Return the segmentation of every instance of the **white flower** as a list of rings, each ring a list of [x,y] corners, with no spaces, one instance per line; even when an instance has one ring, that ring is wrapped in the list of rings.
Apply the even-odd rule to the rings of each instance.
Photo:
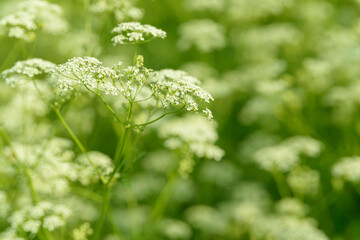
[[[118,34],[111,40],[113,41],[115,45],[126,44],[137,44],[146,42],[152,40],[150,39],[160,38],[164,39],[166,36],[166,32],[160,29],[158,29],[150,25],[143,25],[138,22],[127,22],[119,24],[116,28],[115,27],[112,31],[112,32]]]
[[[12,68],[5,70],[0,74],[0,78],[2,78],[11,86],[19,85],[20,84],[27,80],[29,80],[37,78],[42,76],[43,75],[48,75],[51,73],[55,66],[55,64],[45,60],[37,58],[21,61],[16,62]]]
[[[182,24],[179,28],[180,40],[179,38],[178,44],[179,48],[183,50],[188,50],[192,45],[201,52],[212,52],[212,51],[224,48],[226,44],[225,31],[223,26],[209,19],[202,19],[200,20],[193,20]]]
[[[44,218],[43,223],[43,227],[51,231],[55,230],[55,229],[60,227],[64,225],[64,221],[58,216],[52,215],[54,216],[48,216]]]
[[[359,182],[360,180],[360,157],[358,156],[354,156],[352,157],[344,157],[340,159],[340,161],[335,164],[332,168],[332,173],[333,177],[338,178],[340,178],[346,181],[348,181],[355,184]]]
[[[30,1],[25,1],[20,4],[18,11],[12,14],[6,16],[0,19],[0,27],[6,30],[9,37],[13,37],[24,40],[29,42],[34,40],[36,35],[36,31],[40,30],[41,31],[52,34],[56,34],[63,33],[67,28],[67,22],[63,18],[63,14],[62,10],[58,5],[50,3],[46,1],[42,0],[34,0]]]

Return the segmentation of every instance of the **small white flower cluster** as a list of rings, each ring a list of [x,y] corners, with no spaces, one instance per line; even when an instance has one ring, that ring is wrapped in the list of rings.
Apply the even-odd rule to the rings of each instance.
[[[281,47],[285,47],[290,46],[297,43],[302,36],[302,34],[294,25],[286,23],[275,23],[273,24],[256,27],[252,27],[248,29],[240,29],[233,32],[231,38],[234,45],[238,47],[243,53],[246,59],[253,60],[258,60],[262,61],[267,60],[274,61],[274,55],[279,51]]]
[[[178,29],[180,36],[178,43],[179,48],[182,50],[188,50],[193,46],[199,51],[204,53],[211,52],[215,50],[223,49],[226,45],[225,30],[221,25],[217,23],[210,19],[201,19],[199,20],[194,20],[187,22],[183,23]]]
[[[158,71],[151,83],[151,87],[155,97],[161,102],[162,106],[166,109],[171,105],[184,105],[188,111],[193,111],[195,112],[199,110],[198,102],[208,103],[214,100],[212,96],[207,92],[198,86],[199,80],[189,75],[185,72],[179,70],[163,69],[165,70]],[[203,114],[212,120],[212,115],[210,110],[206,108],[207,109],[202,110]]]
[[[26,240],[23,238],[18,236],[16,230],[11,228],[9,228],[1,232],[0,237],[0,239],[13,240]]]
[[[56,85],[60,92],[60,94],[66,94],[67,92],[71,92],[76,89],[80,89],[87,88],[86,89],[95,93],[102,93],[114,95],[118,95],[118,91],[114,83],[119,77],[113,69],[101,65],[102,63],[97,59],[93,57],[75,57],[62,64],[58,65],[55,70],[55,73],[59,75],[58,83]]]
[[[215,235],[224,233],[226,231],[227,225],[227,219],[216,209],[212,207],[204,205],[195,205],[188,208],[185,212],[185,216],[188,222],[195,228],[201,231],[211,234],[215,234]]]
[[[341,180],[347,181],[351,183],[356,184],[360,182],[360,157],[358,156],[355,156],[351,157],[344,157],[339,160],[332,168],[332,174],[334,178],[343,179]]]
[[[314,240],[327,240],[329,239],[321,230],[317,229],[314,223],[314,220],[306,218],[304,219],[300,219],[296,217],[288,216],[279,216],[275,215],[260,219],[252,226],[254,235],[258,239],[270,239],[285,240],[289,239],[296,240],[305,240],[309,239]]]
[[[91,227],[90,223],[87,222],[83,224],[78,228],[73,230],[73,239],[76,240],[88,240],[88,236],[92,235],[94,231],[93,230]]]
[[[225,5],[225,1],[221,0],[185,0],[184,3],[185,7],[190,10],[196,12],[209,11],[213,12],[217,12],[222,11]]]
[[[309,167],[303,166],[299,166],[290,171],[290,172],[287,178],[287,182],[292,191],[294,192],[296,196],[313,196],[317,194],[319,189],[320,183],[320,173],[316,170],[310,169]]]
[[[320,153],[322,149],[322,144],[317,140],[313,139],[309,137],[301,136],[295,136],[284,141],[276,145],[265,147],[260,149],[255,152],[254,157],[255,162],[262,168],[270,172],[276,171],[287,172],[291,170],[295,166],[299,164],[300,160],[300,156],[313,157],[317,157]]]
[[[254,21],[262,19],[269,16],[279,15],[288,7],[294,4],[295,0],[254,0],[250,1],[246,0],[229,0],[226,11],[226,15],[230,20],[235,21],[241,22],[250,21]]]
[[[186,223],[182,221],[174,219],[164,219],[159,225],[159,229],[163,236],[164,236],[168,239],[175,239],[173,240],[180,239],[190,239],[192,235],[192,231],[190,226]]]
[[[34,145],[14,144],[14,149],[17,155],[17,161],[31,170],[30,173],[35,190],[40,193],[58,196],[62,196],[66,194],[70,191],[69,181],[75,181],[77,177],[77,174],[75,166],[73,162],[74,154],[71,150],[69,150],[72,145],[70,140],[58,138],[54,138],[43,144]],[[12,151],[5,151],[9,158],[12,156]]]
[[[223,161],[220,162],[206,161],[201,166],[199,171],[199,175],[202,181],[216,185],[222,187],[232,186],[236,181],[240,175],[236,168],[231,162]]]
[[[297,217],[303,217],[308,214],[310,208],[298,199],[296,198],[284,198],[282,199],[276,203],[275,208],[277,212],[281,214],[294,216]]]
[[[171,149],[180,149],[184,147],[184,146],[188,146],[190,152],[201,158],[205,157],[206,158],[213,159],[217,161],[221,160],[224,155],[224,151],[220,148],[214,145],[218,138],[217,132],[216,132],[214,124],[213,124],[200,116],[196,115],[187,115],[186,117],[169,120],[160,127],[159,133],[160,137],[166,139],[165,146]]]
[[[116,36],[112,38],[114,45],[129,44],[137,44],[147,42],[151,40],[156,38],[160,38],[164,39],[166,36],[166,32],[153,26],[149,25],[143,25],[138,22],[125,22],[127,23],[122,23],[120,24],[112,30],[112,33],[116,33],[117,35]]]
[[[0,74],[0,78],[5,79],[6,82],[11,86],[15,86],[24,83],[26,80],[38,78],[44,75],[50,74],[53,69],[54,69],[55,65],[55,64],[45,60],[37,58],[21,61],[16,62],[12,68],[5,70]]]
[[[90,8],[92,12],[97,13],[113,13],[117,22],[123,22],[127,20],[135,20],[137,21],[142,19],[144,14],[144,10],[136,7],[134,5],[134,1],[132,0],[98,0],[98,1],[92,4]]]
[[[30,169],[29,173],[32,179],[34,189],[39,193],[55,196],[64,196],[70,192],[70,183],[79,181],[83,185],[88,185],[92,183],[96,183],[101,180],[105,181],[112,172],[113,170],[112,160],[107,156],[99,152],[88,152],[89,159],[83,155],[79,155],[75,160],[75,153],[70,150],[72,146],[72,142],[70,140],[59,138],[53,138],[41,145],[26,145],[14,143],[12,148],[15,150],[18,163]],[[4,152],[6,157],[9,159],[13,159],[13,152],[7,147]]]
[[[35,234],[39,232],[40,228],[43,228],[52,231],[61,227],[65,224],[66,219],[71,216],[72,212],[69,208],[64,205],[55,205],[52,203],[43,201],[39,203],[34,206],[30,206],[24,207],[20,210],[14,212],[8,220],[11,224],[11,228],[15,231],[23,231]]]
[[[77,169],[78,175],[78,179],[82,185],[88,185],[92,183],[95,183],[99,181],[99,176],[95,170],[94,172],[94,167],[90,164],[88,159],[87,158],[83,153],[76,158],[76,163],[78,164]],[[112,161],[110,157],[100,152],[93,151],[89,151],[88,155],[92,162],[97,168],[101,175],[102,181],[106,182],[109,176],[113,171],[113,165]]]
[[[142,201],[148,199],[157,195],[161,190],[164,186],[166,182],[164,178],[163,177],[150,172],[145,172],[137,174],[132,178],[131,187],[131,191],[134,197],[140,201]],[[121,201],[125,200],[126,195],[126,191],[130,189],[127,188],[127,189],[123,186],[119,186],[117,189],[117,198]]]
[[[58,5],[50,3],[44,0],[34,0],[30,1],[25,1],[21,4],[19,9],[16,13],[8,15],[0,19],[0,28],[4,28],[9,37],[21,39],[28,42],[33,41],[36,36],[36,31],[42,31],[46,33],[54,34],[58,34],[66,31],[67,27],[67,22],[63,18],[63,14],[62,10]]]
[[[286,146],[278,145],[263,148],[255,152],[254,157],[255,162],[262,168],[270,172],[275,171],[287,172],[300,162],[298,154],[294,151]]]
[[[124,67],[121,62],[117,64],[114,68],[117,74],[121,76],[121,82],[117,83],[119,84],[118,88],[123,96],[127,99],[132,101],[139,95],[148,95],[152,93],[149,90],[149,81],[154,75],[153,69],[149,69],[144,66],[144,60],[142,55],[138,55],[137,57],[135,66],[130,66]]]

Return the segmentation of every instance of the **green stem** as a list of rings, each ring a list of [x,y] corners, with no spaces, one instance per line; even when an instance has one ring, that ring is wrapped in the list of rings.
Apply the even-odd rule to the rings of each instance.
[[[177,110],[170,112],[163,113],[162,115],[155,119],[151,121],[144,123],[136,125],[134,126],[137,127],[142,127],[153,123],[157,121],[170,114],[173,114],[178,112],[185,108],[185,104],[184,106]]]
[[[177,178],[177,174],[173,174],[169,179],[164,188],[163,189],[162,193],[159,196],[156,201],[151,215],[150,222],[159,220],[160,219],[164,212],[169,201],[175,185]]]
[[[99,240],[102,232],[103,227],[107,213],[109,207],[110,201],[110,190],[111,186],[109,181],[108,183],[104,185],[103,201],[101,211],[100,218],[97,225],[94,238],[95,240]]]
[[[99,92],[98,94],[96,93],[95,93],[100,99],[107,108],[112,114],[118,122],[124,126],[125,126],[125,123],[122,122],[120,118],[119,118],[115,112],[111,107],[104,99]]]
[[[87,198],[93,200],[93,201],[101,204],[102,202],[102,196],[91,191],[87,189],[79,187],[73,186],[71,186],[71,191],[79,195]]]
[[[28,185],[31,193],[33,204],[35,205],[39,202],[39,198],[33,185],[33,184],[30,173],[28,169],[25,169],[24,172],[27,179]]]
[[[96,172],[99,176],[100,180],[102,180],[101,174],[99,170],[89,156],[87,151],[83,145],[74,133],[63,117],[59,109],[54,107],[53,108],[53,109],[62,124],[74,141],[78,147],[84,155],[88,161],[95,170]]]
[[[23,169],[30,191],[33,204],[34,205],[35,205],[39,202],[39,198],[37,193],[33,185],[31,175],[28,169]],[[1,127],[0,129],[0,136],[8,146],[9,146],[12,153],[14,160],[15,158],[16,163],[19,163],[18,157],[15,151],[9,138],[5,132]],[[47,229],[42,229],[39,233],[39,235],[44,235],[44,239],[48,240],[52,240],[53,239],[51,233],[46,230]]]

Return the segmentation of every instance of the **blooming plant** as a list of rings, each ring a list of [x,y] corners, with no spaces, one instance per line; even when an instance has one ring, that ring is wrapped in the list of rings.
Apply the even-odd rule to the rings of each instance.
[[[72,1],[46,0],[3,0],[0,6],[0,240],[218,240],[296,240],[359,239],[360,218],[357,212],[360,189],[359,107],[360,19],[359,0],[250,0],[76,0]]]

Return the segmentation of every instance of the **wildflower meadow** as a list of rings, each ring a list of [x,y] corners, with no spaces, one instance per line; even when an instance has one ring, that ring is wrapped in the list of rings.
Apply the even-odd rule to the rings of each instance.
[[[0,240],[360,240],[360,0],[0,0]]]

